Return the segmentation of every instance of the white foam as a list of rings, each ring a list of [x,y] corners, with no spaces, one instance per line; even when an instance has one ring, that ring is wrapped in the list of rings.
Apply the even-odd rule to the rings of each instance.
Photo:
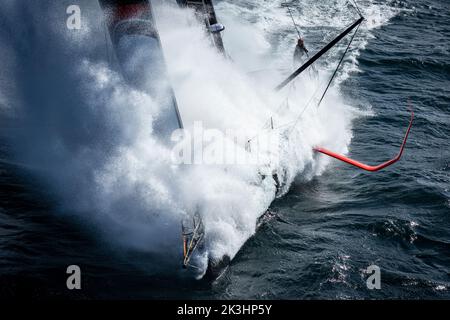
[[[96,42],[97,50],[105,49],[101,28],[89,23],[90,34],[84,33],[74,39],[63,34],[60,41],[68,41],[64,45],[71,46],[73,41],[79,55],[70,66],[60,66],[69,72],[76,70],[78,83],[73,84],[82,94],[76,97],[80,102],[80,109],[58,109],[57,104],[46,106],[43,112],[65,123],[49,130],[26,130],[25,158],[39,168],[68,211],[83,212],[85,219],[94,220],[109,235],[108,239],[126,247],[162,254],[178,266],[181,258],[180,221],[184,215],[199,211],[203,217],[206,235],[206,252],[210,257],[218,258],[226,254],[232,258],[247,239],[255,232],[256,220],[269,206],[275,195],[275,187],[272,179],[261,180],[259,173],[271,175],[272,169],[285,174],[285,192],[298,174],[310,178],[323,172],[330,159],[313,156],[312,146],[323,145],[339,152],[346,152],[352,137],[351,122],[359,113],[345,101],[337,86],[332,87],[319,109],[315,104],[343,47],[326,57],[326,63],[321,64],[316,78],[305,73],[295,83],[295,87],[276,93],[270,89],[286,75],[276,68],[281,67],[291,69],[294,35],[290,19],[279,1],[249,1],[251,9],[223,0],[217,6],[217,14],[227,27],[224,37],[225,45],[234,61],[225,59],[211,45],[200,23],[196,21],[192,12],[163,4],[156,6],[157,21],[171,78],[185,125],[189,130],[195,121],[201,120],[207,127],[223,130],[244,128],[259,133],[269,117],[273,116],[276,128],[298,119],[297,126],[274,130],[281,138],[279,166],[217,166],[199,165],[177,168],[171,165],[169,151],[151,137],[151,121],[159,109],[148,95],[128,88],[116,73],[100,62],[83,56],[82,49],[86,47],[86,38]],[[334,24],[336,32],[353,20],[341,0],[333,8],[328,2],[307,1],[298,20],[300,26],[317,28]],[[357,68],[358,50],[354,50],[340,75],[339,82]],[[379,17],[377,24],[384,24],[390,17],[383,11],[386,6],[370,5],[370,12]],[[267,76],[258,80],[248,75],[248,71],[268,67]],[[355,45],[362,49],[369,36],[368,29],[364,27]],[[280,113],[275,112],[288,96],[290,105]],[[39,129],[40,119],[30,111],[31,123]],[[281,32],[291,32],[284,36],[279,36],[275,42],[270,40]],[[25,111],[43,106],[38,103],[34,106],[26,106]],[[75,125],[89,125],[88,130]],[[98,10],[97,6],[90,6],[90,10]]]

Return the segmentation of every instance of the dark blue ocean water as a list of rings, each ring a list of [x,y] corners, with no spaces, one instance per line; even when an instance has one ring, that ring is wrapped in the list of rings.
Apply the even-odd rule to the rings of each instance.
[[[58,214],[58,202],[41,189],[39,178],[30,176],[26,167],[12,160],[13,148],[5,138],[15,126],[2,118],[0,158],[0,297],[14,297],[31,296],[36,299],[75,298],[230,298],[285,299],[413,298],[450,298],[450,113],[450,2],[443,0],[394,1],[388,5],[402,9],[389,23],[371,31],[374,35],[358,58],[360,73],[353,74],[341,86],[342,93],[357,106],[369,102],[375,112],[375,116],[358,119],[354,124],[350,155],[365,162],[374,163],[387,159],[396,153],[408,121],[407,99],[411,100],[416,117],[402,162],[376,174],[362,172],[334,161],[324,174],[308,182],[295,183],[287,195],[273,203],[272,208],[278,217],[265,224],[242,248],[223,277],[212,283],[198,281],[184,282],[168,277],[149,276],[144,269],[137,267],[135,262],[151,263],[151,258],[135,253],[125,253],[95,236],[94,228],[88,223]],[[65,267],[76,262],[83,270],[83,291],[67,292],[65,285]],[[368,290],[364,270],[373,263],[381,269],[381,290]]]

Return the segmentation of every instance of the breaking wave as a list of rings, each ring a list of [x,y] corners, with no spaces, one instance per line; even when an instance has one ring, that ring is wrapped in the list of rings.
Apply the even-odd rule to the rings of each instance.
[[[27,164],[29,169],[45,183],[61,204],[61,212],[70,212],[99,226],[103,236],[124,248],[162,255],[172,267],[165,270],[178,270],[181,258],[180,221],[186,215],[196,211],[202,215],[205,227],[207,256],[214,259],[227,255],[232,258],[243,244],[255,231],[257,219],[269,206],[274,199],[276,189],[272,179],[261,180],[260,173],[270,176],[273,171],[283,172],[284,193],[297,178],[308,179],[322,173],[329,161],[313,155],[312,147],[320,144],[345,154],[352,137],[352,120],[359,116],[370,114],[370,107],[362,102],[349,102],[339,90],[339,83],[347,78],[351,72],[357,72],[357,56],[370,38],[370,29],[386,23],[395,13],[388,6],[368,1],[361,1],[361,8],[367,14],[368,24],[364,25],[334,85],[319,109],[315,104],[344,48],[344,43],[327,55],[317,67],[317,72],[305,73],[289,88],[277,93],[270,90],[292,70],[292,54],[296,36],[282,1],[261,2],[256,0],[246,0],[237,4],[233,1],[220,1],[216,7],[219,18],[226,26],[224,42],[231,59],[221,57],[210,44],[202,26],[191,11],[178,9],[173,3],[156,3],[155,13],[171,80],[177,97],[181,114],[187,130],[192,130],[195,121],[201,121],[205,127],[222,130],[244,128],[252,134],[261,134],[265,123],[272,117],[276,128],[272,133],[280,136],[278,165],[197,165],[178,167],[171,163],[171,152],[152,137],[152,120],[160,109],[148,94],[129,88],[112,65],[113,59],[99,6],[93,1],[81,1],[83,29],[76,31],[66,29],[65,4],[47,0],[33,5],[26,1],[7,1],[0,13],[0,40],[6,63],[0,69],[0,100],[3,116],[16,121],[18,129],[8,136],[14,144],[17,161]],[[356,15],[346,1],[322,2],[305,0],[298,6],[294,4],[296,21],[303,32],[310,50],[314,52],[355,19]],[[202,263],[206,266],[206,255]]]

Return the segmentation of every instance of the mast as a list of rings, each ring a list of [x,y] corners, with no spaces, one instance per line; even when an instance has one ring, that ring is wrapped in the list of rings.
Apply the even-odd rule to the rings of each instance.
[[[223,25],[218,22],[214,7],[212,0],[176,0],[180,7],[189,7],[194,9],[199,19],[204,21],[207,30],[210,34],[212,38],[213,43],[218,50],[225,55],[226,54],[222,38],[221,33],[225,28]]]
[[[183,127],[174,92],[169,80],[161,43],[153,15],[151,5],[148,0],[98,0],[105,14],[110,37],[123,77],[132,86],[149,94],[159,107],[159,114],[154,120],[153,125],[154,135],[165,142],[169,142],[173,131]]]

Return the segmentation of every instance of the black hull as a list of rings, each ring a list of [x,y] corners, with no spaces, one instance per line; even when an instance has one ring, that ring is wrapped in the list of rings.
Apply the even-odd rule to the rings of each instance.
[[[230,264],[231,260],[229,256],[227,254],[218,261],[214,262],[210,260],[208,263],[208,267],[205,274],[202,279],[206,281],[212,281],[216,280],[222,275],[223,275],[226,270]]]

